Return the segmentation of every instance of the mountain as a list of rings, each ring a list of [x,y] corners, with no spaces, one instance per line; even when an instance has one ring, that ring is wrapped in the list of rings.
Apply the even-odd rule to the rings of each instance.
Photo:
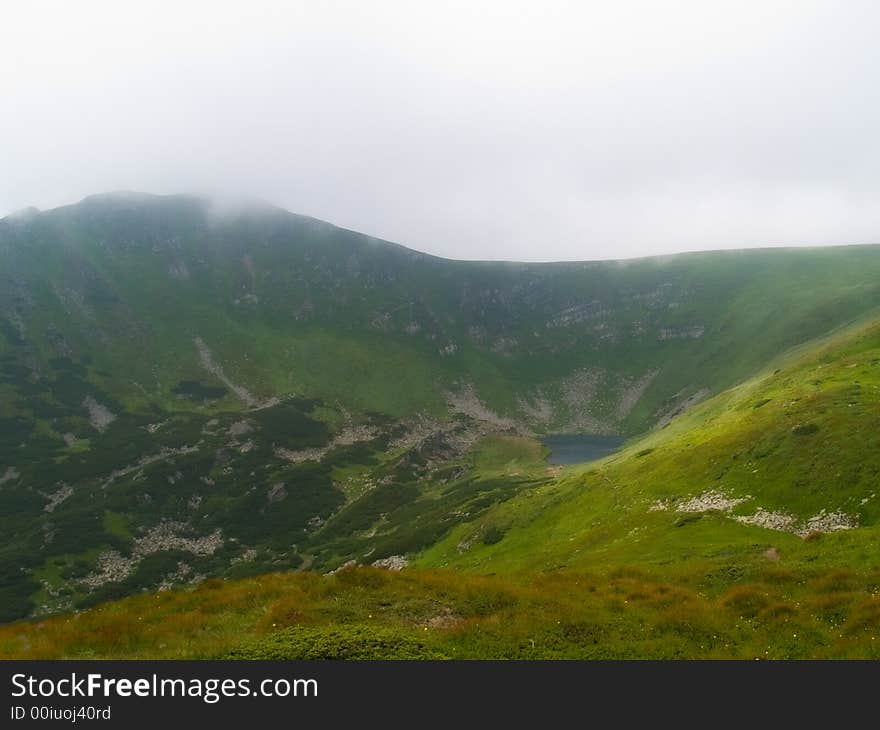
[[[766,370],[704,402],[663,429],[631,442],[625,449],[601,461],[568,470],[564,477],[496,506],[473,523],[460,526],[421,557],[420,563],[486,571],[543,571],[573,566],[595,570],[635,564],[663,574],[698,564],[709,576],[734,570],[746,575],[770,561],[807,572],[822,565],[876,570],[880,556],[874,548],[880,513],[880,321],[874,317],[790,352],[774,361]],[[489,544],[482,537],[490,530],[500,538]]]
[[[90,197],[77,205],[1,221],[3,353],[15,355],[34,379],[51,370],[52,359],[88,360],[88,380],[132,407],[181,410],[180,382],[203,382],[226,408],[250,407],[269,398],[290,393],[339,401],[346,407],[403,416],[422,411],[444,412],[447,390],[472,392],[497,413],[539,430],[643,431],[689,400],[721,389],[750,374],[779,352],[827,331],[880,304],[880,248],[871,246],[825,249],[716,252],[619,262],[532,264],[455,262],[432,257],[264,205],[218,208],[198,197],[113,194]]]
[[[0,627],[0,655],[27,658],[127,657],[292,659],[313,658],[733,658],[745,659],[880,658],[877,544],[880,452],[880,321],[873,317],[781,355],[762,372],[704,402],[665,428],[632,441],[624,450],[601,461],[564,470],[558,477],[534,484],[457,526],[404,571],[353,567],[327,575],[287,572],[230,581],[209,580],[195,589],[149,593],[68,616]],[[543,455],[520,436],[496,435],[477,445],[474,464],[483,479],[540,474]]]
[[[727,467],[723,485],[687,468],[690,451],[668,440],[791,348],[871,315],[880,303],[880,246],[719,252],[615,262],[529,264],[446,261],[259,203],[220,206],[198,197],[113,193],[47,212],[31,210],[0,220],[0,509],[7,521],[0,542],[0,604],[3,620],[82,607],[146,590],[299,567],[325,572],[346,563],[411,560],[427,565],[496,566],[500,572],[568,564],[571,529],[551,525],[612,518],[589,542],[643,560],[673,535],[697,535],[719,521],[718,546],[740,523],[678,514],[677,500],[718,492],[727,500],[745,497],[737,468]],[[619,472],[598,471],[599,477],[558,476],[533,436],[553,431],[648,435],[641,457],[624,450]],[[870,516],[820,496],[797,498],[752,488],[749,505],[790,517],[801,528],[819,513]],[[629,524],[629,501],[582,504],[601,477],[639,484],[649,474],[644,498],[668,505]],[[655,536],[636,549],[616,531],[637,528]],[[769,400],[753,417],[782,417]],[[667,531],[663,519],[688,520],[680,531]],[[535,519],[527,505],[539,505],[547,523]],[[669,447],[676,459],[660,460]]]

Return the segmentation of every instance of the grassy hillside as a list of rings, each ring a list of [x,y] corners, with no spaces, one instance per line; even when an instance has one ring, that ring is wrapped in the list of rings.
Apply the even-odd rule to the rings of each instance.
[[[131,408],[180,409],[179,383],[202,380],[226,391],[214,400],[227,407],[242,407],[272,396],[294,394],[340,402],[349,409],[377,411],[398,417],[421,411],[443,412],[446,392],[470,386],[489,407],[534,429],[642,431],[695,393],[715,392],[754,372],[771,357],[880,305],[880,247],[707,253],[622,262],[531,264],[460,262],[439,259],[266,206],[217,212],[208,201],[182,196],[116,195],[90,197],[78,205],[0,220],[0,348],[7,380],[51,378],[53,359],[68,358],[84,367],[86,380]],[[7,399],[4,411],[20,411]],[[216,367],[205,366],[204,349]]]
[[[695,570],[687,580],[668,581],[636,567],[601,576],[568,571],[539,574],[528,580],[478,576],[448,571],[407,570],[400,574],[373,568],[350,569],[331,577],[305,573],[273,574],[225,583],[216,579],[194,589],[135,596],[73,615],[54,617],[35,624],[12,624],[0,627],[0,656],[7,658],[240,658],[252,659],[573,658],[733,658],[756,659],[809,658],[879,658],[880,606],[875,591],[880,574],[817,568],[804,573],[767,565],[760,572],[726,587],[711,585]]]
[[[222,210],[197,197],[112,194],[43,213],[28,211],[0,220],[0,562],[0,621],[81,608],[144,590],[293,568],[327,571],[345,564],[419,558],[423,564],[506,571],[633,560],[669,560],[759,530],[725,518],[690,515],[687,529],[667,532],[680,500],[712,490],[753,498],[733,511],[746,518],[760,507],[798,530],[821,511],[873,525],[869,460],[840,463],[841,452],[824,440],[834,429],[823,414],[800,411],[831,386],[823,373],[813,395],[757,395],[740,407],[737,397],[765,381],[750,381],[664,429],[675,415],[751,375],[788,349],[874,312],[880,304],[880,247],[704,253],[624,262],[537,264],[458,262],[439,259],[262,204]],[[660,428],[643,446],[585,474],[569,472],[557,482],[531,436],[550,431],[642,434]],[[860,397],[847,391],[847,419],[862,413],[863,384]],[[709,466],[698,457],[706,448],[716,455]],[[817,461],[801,465],[798,447]],[[656,501],[668,509],[646,511]]]
[[[701,404],[660,431],[630,443],[629,447],[602,461],[568,469],[558,480],[508,501],[473,523],[461,525],[420,559],[422,564],[492,571],[548,570],[563,567],[599,569],[603,566],[638,565],[669,572],[686,562],[701,561],[709,571],[779,561],[787,565],[842,565],[872,569],[880,559],[874,547],[880,505],[880,325],[877,321],[848,328],[815,344],[790,353],[765,372]],[[474,537],[490,529],[505,537],[489,546]]]
[[[471,454],[478,481],[517,478],[536,480],[506,501],[452,528],[450,535],[422,553],[417,567],[398,572],[368,568],[345,569],[332,575],[276,574],[236,581],[210,581],[194,589],[149,593],[71,615],[0,627],[0,655],[20,657],[447,658],[877,658],[880,653],[880,556],[877,551],[880,411],[880,320],[851,327],[780,357],[766,371],[694,408],[691,412],[601,462],[567,469],[550,479],[540,446],[525,438],[492,436]]]

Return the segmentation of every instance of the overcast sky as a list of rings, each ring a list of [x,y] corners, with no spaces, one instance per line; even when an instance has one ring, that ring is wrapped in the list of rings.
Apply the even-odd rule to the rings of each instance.
[[[262,198],[289,209],[446,257],[536,260],[613,258],[687,250],[757,246],[880,242],[880,3],[853,1],[668,2],[515,0],[449,2],[276,2],[119,2],[29,0],[3,4],[0,33],[0,215],[31,204],[46,209],[101,191],[194,192]]]

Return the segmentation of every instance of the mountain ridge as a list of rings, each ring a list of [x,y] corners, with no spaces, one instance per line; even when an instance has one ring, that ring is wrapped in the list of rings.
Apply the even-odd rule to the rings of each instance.
[[[156,202],[176,200],[196,201],[221,210],[235,211],[264,209],[323,224],[385,244],[396,246],[426,257],[452,263],[495,264],[509,264],[525,266],[561,265],[578,264],[584,265],[606,263],[621,264],[651,260],[658,262],[682,256],[729,253],[839,249],[876,247],[880,244],[867,242],[796,245],[772,244],[736,247],[693,249],[668,253],[647,254],[622,258],[529,260],[507,259],[458,259],[422,251],[402,243],[378,237],[355,228],[338,225],[312,215],[295,212],[261,198],[222,196],[194,192],[162,194],[125,189],[90,194],[77,201],[42,209],[35,206],[25,206],[0,217],[0,221],[12,221],[17,218],[61,211],[90,203],[139,202]]]
[[[548,432],[662,434],[698,403],[750,378],[781,353],[869,315],[880,307],[880,247],[716,252],[620,262],[524,264],[447,261],[276,209],[214,215],[204,199],[112,195],[0,225],[0,505],[9,522],[0,542],[0,595],[7,619],[86,606],[146,589],[283,569],[333,570],[349,561],[376,562],[420,554],[518,498],[556,478],[532,437]],[[506,453],[521,466],[511,472],[497,463]]]
[[[143,292],[144,302],[128,304],[132,319],[150,319],[137,307],[159,307],[156,297],[177,297],[179,315],[210,303],[217,318],[233,300],[239,310],[230,325],[241,325],[242,310],[257,310],[257,321],[282,315],[280,298],[299,300],[294,316],[278,324],[287,331],[312,322],[335,331],[357,329],[363,338],[395,341],[437,359],[469,359],[451,369],[472,375],[475,368],[494,373],[495,386],[509,379],[530,381],[528,392],[511,382],[493,397],[493,382],[473,383],[495,409],[514,415],[519,396],[559,403],[565,375],[602,359],[604,351],[617,348],[610,362],[623,378],[643,378],[658,366],[648,338],[657,337],[673,349],[691,350],[703,358],[707,347],[688,347],[712,332],[712,317],[723,316],[712,294],[735,297],[748,283],[716,275],[721,263],[747,271],[773,265],[783,278],[794,265],[817,268],[810,275],[821,279],[823,263],[852,260],[851,269],[861,269],[862,297],[880,305],[880,295],[870,276],[880,248],[862,246],[804,250],[774,249],[687,254],[612,262],[545,263],[461,262],[442,259],[271,207],[244,217],[222,217],[214,230],[208,200],[191,196],[154,196],[104,195],[38,215],[36,219],[14,227],[23,242],[53,238],[65,243],[66,265],[91,280],[68,287],[81,299],[97,295],[126,301],[125,292],[116,292],[111,277],[132,290],[148,277],[155,291]],[[843,315],[830,312],[828,328],[860,313],[858,298],[841,286],[824,305],[819,291],[813,308],[833,309],[848,295]],[[715,391],[733,381],[730,375],[716,382],[689,383],[680,378],[655,395],[652,409],[685,386],[688,398],[705,387]],[[776,351],[822,333],[820,323],[770,346]],[[627,345],[640,347],[642,364],[626,373]],[[30,273],[60,252],[43,245],[42,262],[21,263]],[[524,371],[555,370],[554,382],[542,384]],[[168,286],[168,276],[191,290],[190,300]],[[631,433],[648,424],[644,413],[624,429]],[[253,239],[255,251],[229,240],[234,236]],[[209,340],[192,325],[189,337]],[[649,387],[648,399],[669,373]],[[268,259],[262,269],[253,257],[259,254]],[[57,279],[37,283],[43,287],[58,286]],[[604,388],[625,389],[622,383],[605,383]],[[541,387],[558,391],[542,399]],[[5,264],[9,268],[11,253],[7,239]],[[694,311],[700,303],[717,313]],[[607,405],[601,422],[617,409]],[[228,293],[225,301],[217,299],[221,286]],[[164,259],[162,272],[150,258]],[[734,375],[743,377],[750,372],[745,366]],[[545,360],[567,360],[555,367]],[[687,315],[679,312],[694,299]],[[267,298],[275,301],[266,316]],[[148,245],[155,257],[143,256]],[[769,304],[779,308],[785,297]]]

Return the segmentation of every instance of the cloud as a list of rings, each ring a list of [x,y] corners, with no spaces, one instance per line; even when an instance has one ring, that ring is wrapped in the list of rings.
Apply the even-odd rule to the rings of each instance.
[[[161,193],[190,192],[259,199],[436,254],[469,258],[564,259],[608,258],[721,247],[877,242],[880,101],[875,99],[880,73],[872,30],[880,17],[873,3],[795,2],[569,2],[327,3],[248,2],[69,3],[36,1],[8,7],[0,41],[4,112],[0,117],[0,213],[31,205],[45,208],[105,190],[132,189]]]

